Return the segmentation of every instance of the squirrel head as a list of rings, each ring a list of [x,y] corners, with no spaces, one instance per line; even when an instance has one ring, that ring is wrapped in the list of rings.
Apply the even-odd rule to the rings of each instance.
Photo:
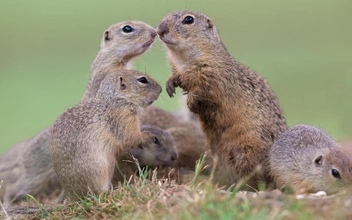
[[[204,14],[196,12],[188,11],[183,11],[181,12],[172,12],[166,15],[161,21],[156,30],[160,38],[171,52],[180,56],[184,55],[183,60],[187,60],[189,57],[196,58],[208,52],[212,53],[210,52],[221,44],[222,44],[216,27],[215,26],[213,21],[209,17]]]
[[[123,63],[127,64],[129,62],[135,57],[145,52],[151,45],[154,41],[157,34],[154,28],[147,24],[143,22],[139,21],[125,21],[113,25],[108,28],[103,34],[100,46],[100,55],[103,55],[102,59],[116,59],[115,63]]]
[[[149,125],[142,125],[141,128],[143,142],[141,147],[136,147],[129,150],[134,157],[138,159],[140,166],[148,166],[153,168],[159,166],[172,165],[174,161],[178,158],[178,153],[174,141],[173,137],[166,131],[159,128],[155,126]]]
[[[159,96],[162,90],[161,87],[155,79],[144,73],[132,70],[118,70],[108,74],[101,83],[97,94],[95,100],[99,102],[105,102],[111,105],[131,104],[135,105],[139,107],[145,107],[153,103]]]
[[[314,166],[318,169],[322,169],[325,180],[320,182],[326,182],[325,191],[329,194],[337,192],[342,189],[352,189],[352,158],[345,152],[341,149],[337,148],[335,149],[331,149],[323,151],[318,155],[314,159]]]
[[[352,188],[352,159],[327,133],[320,129],[310,125],[299,124],[292,127],[285,132],[277,139],[272,148],[271,156],[274,160],[277,153],[284,154],[291,150],[296,155],[301,155],[298,157],[293,155],[294,162],[304,164],[306,168],[303,170],[295,169],[296,175],[304,177],[304,182],[309,184],[312,190],[316,192],[322,190],[329,194],[335,193],[342,189]],[[283,146],[282,148],[278,148],[277,146]]]

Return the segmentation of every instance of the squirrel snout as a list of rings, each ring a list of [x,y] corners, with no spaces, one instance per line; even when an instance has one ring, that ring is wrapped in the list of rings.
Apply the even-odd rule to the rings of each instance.
[[[152,38],[155,38],[157,34],[156,32],[152,32],[151,35]]]
[[[177,152],[173,152],[171,155],[171,160],[174,161],[178,158],[178,153]]]
[[[164,34],[169,32],[169,29],[167,24],[163,22],[161,23],[160,23],[156,31],[159,36],[162,37]]]

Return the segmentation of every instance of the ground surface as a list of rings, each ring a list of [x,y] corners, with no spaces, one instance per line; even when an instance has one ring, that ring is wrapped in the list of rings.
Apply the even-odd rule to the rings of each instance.
[[[26,208],[12,208],[7,209],[7,214],[13,218],[36,219],[50,218],[53,219],[352,219],[352,193],[345,192],[329,196],[323,195],[287,195],[277,190],[269,192],[229,192],[218,189],[206,180],[193,182],[187,184],[179,185],[167,180],[146,180],[140,179],[134,184],[125,184],[119,187],[112,192],[104,194],[99,197],[90,196],[80,202],[72,203],[57,207],[52,211],[45,211],[44,209],[34,214],[29,214],[25,215],[16,213],[19,209],[23,212]],[[53,205],[46,204],[45,207],[53,207]],[[32,205],[34,208],[39,206]]]

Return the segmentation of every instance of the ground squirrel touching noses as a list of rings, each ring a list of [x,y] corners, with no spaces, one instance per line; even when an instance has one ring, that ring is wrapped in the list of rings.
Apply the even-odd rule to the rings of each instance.
[[[234,60],[227,51],[220,38],[214,23],[208,16],[200,13],[187,11],[169,13],[163,18],[157,28],[157,33],[166,46],[172,73],[166,84],[167,93],[172,97],[176,87],[181,87],[188,96],[187,103],[190,110],[198,116],[212,154],[218,158],[218,162],[214,180],[219,182],[220,186],[225,185],[230,186],[254,173],[259,167],[264,166],[265,181],[270,184],[272,180],[268,174],[266,161],[270,147],[274,141],[287,127],[283,113],[272,90],[264,79],[244,65]],[[255,175],[246,183],[257,189],[259,175]]]
[[[0,180],[4,180],[2,188],[6,187],[6,191],[0,192],[0,199],[4,200],[6,204],[20,201],[26,198],[26,193],[36,197],[40,194],[49,194],[55,189],[61,188],[51,164],[49,140],[52,129],[52,125],[34,137],[28,140],[22,142],[14,146],[6,153],[0,157]],[[146,51],[154,41],[156,33],[153,27],[141,21],[125,21],[110,26],[103,34],[99,50],[97,55],[91,67],[91,74],[81,102],[85,102],[95,97],[101,82],[108,73],[120,69],[127,69],[131,67],[131,60]]]
[[[94,99],[86,103],[81,103],[64,111],[57,119],[54,123],[50,141],[50,151],[53,166],[59,181],[68,196],[74,200],[78,197],[88,193],[99,194],[109,190],[111,186],[111,181],[113,176],[117,157],[124,151],[142,144],[142,135],[139,125],[139,120],[137,116],[143,108],[151,104],[158,98],[161,91],[161,87],[156,81],[146,74],[140,72],[129,70],[120,70],[111,73],[104,78]]]
[[[131,156],[137,159],[140,167],[147,167],[152,169],[157,167],[166,166],[171,166],[175,161],[178,157],[178,153],[175,145],[173,137],[167,132],[155,126],[151,125],[141,125],[142,139],[142,145],[138,147],[131,148],[126,151],[126,153],[118,157],[117,162],[118,167],[115,171],[113,179],[113,183],[122,182],[126,179],[128,180],[131,175],[135,174],[138,169],[137,165],[133,160]]]
[[[312,126],[300,124],[294,126],[283,133],[275,142],[270,150],[270,171],[279,188],[289,187],[295,194],[310,193],[315,193],[319,191],[324,191],[329,194],[334,193],[344,188],[352,188],[352,158],[345,152],[322,130]]]
[[[83,96],[81,102],[94,98],[99,88],[101,82],[105,77],[105,75],[116,70],[123,69],[130,69],[133,59],[145,52],[151,45],[154,41],[157,34],[154,28],[144,22],[138,21],[124,21],[110,26],[104,33],[97,56],[91,66],[91,75]]]

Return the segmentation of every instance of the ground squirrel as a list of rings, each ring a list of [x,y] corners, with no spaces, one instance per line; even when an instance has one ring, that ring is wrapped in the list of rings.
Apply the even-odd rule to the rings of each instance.
[[[244,65],[235,61],[228,53],[219,36],[213,21],[205,15],[197,12],[185,11],[181,12],[171,12],[161,21],[157,28],[157,33],[166,46],[171,67],[173,72],[166,84],[167,93],[172,97],[176,87],[181,87],[188,96],[187,105],[192,112],[198,115],[203,130],[207,138],[207,142],[214,156],[219,158],[214,180],[220,184],[229,186],[253,173],[259,165],[264,165],[264,173],[266,174],[267,165],[263,163],[267,158],[269,149],[275,140],[287,127],[285,119],[276,97],[266,81],[261,77]],[[258,182],[256,176],[246,183],[256,188]],[[271,178],[267,175],[265,178],[269,183]]]
[[[60,188],[60,185],[53,170],[50,157],[50,152],[49,139],[52,128],[50,126],[34,137],[19,144],[12,147],[16,150],[16,154],[12,154],[12,158],[15,162],[5,170],[0,169],[0,177],[4,182],[5,189],[3,199],[6,206],[11,202],[18,202],[26,198],[26,194],[30,194],[36,196],[50,194],[55,190]],[[6,162],[1,159],[1,166],[6,166]],[[7,153],[2,156],[6,157]]]
[[[12,148],[0,158],[0,180],[5,180],[2,188],[6,188],[5,195],[0,195],[1,199],[8,203],[12,201],[17,202],[25,198],[27,193],[36,196],[47,191],[51,191],[55,188],[61,187],[58,182],[50,160],[50,151],[49,142],[52,126],[32,138],[16,145]],[[81,103],[94,97],[99,87],[101,82],[107,73],[119,69],[125,69],[129,68],[132,59],[146,51],[153,42],[156,35],[155,29],[145,23],[138,21],[125,21],[110,26],[104,33],[101,42],[98,54],[91,66],[91,74],[89,82],[82,99]],[[11,164],[7,161],[12,161]]]
[[[190,170],[194,170],[196,162],[205,152],[206,148],[205,149],[206,140],[205,136],[200,127],[197,121],[181,121],[172,113],[162,109],[154,106],[150,106],[145,109],[140,117],[141,124],[150,124],[158,127],[164,129],[171,134],[174,140],[177,151],[179,156],[173,165],[173,167],[178,168],[185,168]]]
[[[144,22],[138,21],[126,21],[115,24],[109,27],[104,33],[98,53],[94,61],[91,66],[91,75],[83,96],[81,102],[93,98],[98,90],[101,82],[107,73],[120,69],[130,69],[132,60],[146,51],[151,45],[154,42],[156,35],[155,29]]]
[[[60,183],[64,189],[67,196],[74,200],[78,196],[87,195],[88,192],[99,194],[109,190],[115,167],[116,159],[123,152],[128,149],[142,144],[142,135],[139,126],[139,120],[137,116],[143,108],[151,104],[158,98],[161,91],[160,85],[153,79],[149,76],[140,72],[129,70],[119,70],[106,75],[101,84],[94,99],[88,102],[82,103],[68,109],[61,114],[54,123],[50,141],[50,151],[52,163],[56,174]]]
[[[117,165],[119,169],[115,168],[114,175],[112,181],[113,186],[117,186],[118,182],[122,182],[126,179],[129,180],[130,176],[136,173],[138,169],[136,164],[131,155],[138,160],[138,162],[142,170],[146,166],[153,168],[161,166],[168,166],[172,165],[178,156],[177,150],[174,143],[172,136],[167,132],[155,126],[149,125],[143,125],[140,127],[142,134],[142,147],[135,147],[128,149],[126,153],[117,158]],[[13,216],[17,214],[30,214],[42,211],[42,209],[35,207],[28,207],[26,203],[25,207],[24,205],[13,206],[6,210],[8,214]],[[55,201],[53,204],[49,204],[46,210],[49,211],[57,205]],[[45,203],[47,203],[47,199]]]
[[[279,188],[289,187],[293,192],[298,194],[305,193],[314,193],[320,191],[324,191],[329,194],[336,192],[342,188],[347,187],[352,187],[352,158],[345,152],[322,130],[312,126],[306,125],[296,125],[283,133],[274,143],[270,151],[270,171]]]
[[[141,168],[145,167],[154,168],[164,166],[171,166],[178,157],[178,152],[175,146],[174,140],[172,136],[167,132],[155,126],[151,125],[141,125],[142,139],[142,146],[128,149],[126,153],[121,155],[117,160],[117,164],[118,168],[115,171],[113,179],[113,183],[119,182],[123,182],[127,177],[127,179],[132,175],[138,170],[136,163],[132,160],[131,155],[137,159],[138,163]]]

